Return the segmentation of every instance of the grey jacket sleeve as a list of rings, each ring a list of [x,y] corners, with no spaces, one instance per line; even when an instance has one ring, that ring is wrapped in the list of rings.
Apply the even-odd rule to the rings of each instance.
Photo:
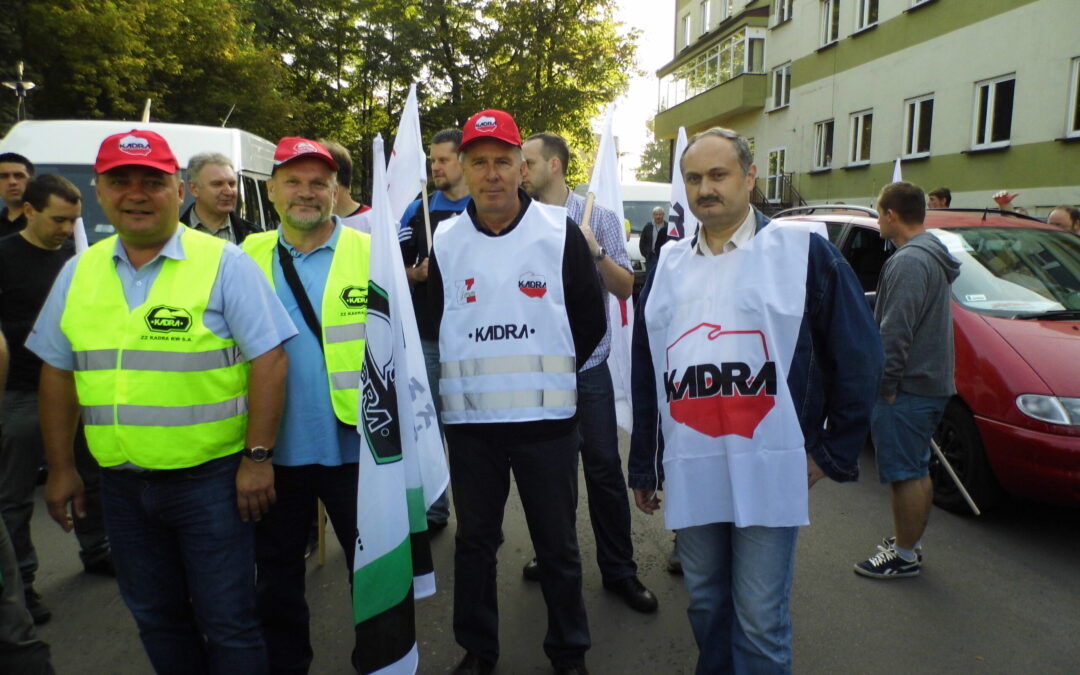
[[[906,369],[910,350],[918,322],[923,314],[924,307],[929,291],[929,272],[924,261],[915,256],[895,255],[883,269],[883,276],[875,310],[879,324],[885,356],[884,369],[880,390],[881,396],[888,397],[896,394]]]

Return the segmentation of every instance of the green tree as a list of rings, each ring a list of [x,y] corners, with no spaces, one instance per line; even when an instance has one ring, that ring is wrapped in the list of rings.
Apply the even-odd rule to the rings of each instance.
[[[649,132],[654,138],[647,144],[640,157],[639,165],[635,173],[637,179],[642,181],[671,182],[671,158],[672,150],[671,141],[655,138],[654,131],[654,119],[650,118],[646,123]]]

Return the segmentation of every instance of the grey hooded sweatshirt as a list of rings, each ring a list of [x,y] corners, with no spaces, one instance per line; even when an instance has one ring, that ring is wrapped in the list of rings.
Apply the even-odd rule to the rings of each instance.
[[[955,394],[953,332],[951,313],[950,284],[959,274],[960,264],[934,235],[923,231],[898,249],[885,263],[878,283],[875,313],[884,345],[885,363],[880,392],[882,396],[894,396],[898,390],[917,395],[937,397]]]

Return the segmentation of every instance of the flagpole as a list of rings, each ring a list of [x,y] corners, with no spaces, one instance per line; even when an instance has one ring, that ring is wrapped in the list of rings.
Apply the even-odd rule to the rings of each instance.
[[[421,199],[424,217],[425,231],[428,250],[427,255],[430,259],[431,252],[433,248],[430,211],[428,201],[428,196],[426,190],[426,182],[421,182]]]
[[[580,226],[582,228],[588,227],[590,224],[591,216],[594,208],[595,198],[595,193],[591,192],[587,194],[583,217]]]

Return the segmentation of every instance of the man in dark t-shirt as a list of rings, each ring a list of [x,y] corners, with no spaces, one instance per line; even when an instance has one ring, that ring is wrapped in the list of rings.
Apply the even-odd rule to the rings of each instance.
[[[32,587],[38,564],[30,533],[34,489],[43,454],[38,412],[38,380],[42,360],[23,346],[60,269],[74,253],[72,232],[81,210],[81,197],[77,188],[64,178],[45,173],[30,181],[26,189],[23,209],[27,224],[23,231],[0,240],[0,326],[10,346],[10,369],[0,413],[3,432],[0,442],[0,512],[11,536],[26,595],[27,606],[37,624],[47,622],[51,614]],[[102,518],[97,467],[88,453],[80,427],[76,456],[86,487],[86,517],[75,519],[75,531],[81,547],[80,556],[87,572],[112,575],[110,552]]]
[[[34,165],[25,157],[16,153],[0,153],[0,197],[3,201],[4,207],[0,212],[0,238],[19,232],[26,226],[26,220],[22,209],[23,197],[28,182],[34,174]]]

